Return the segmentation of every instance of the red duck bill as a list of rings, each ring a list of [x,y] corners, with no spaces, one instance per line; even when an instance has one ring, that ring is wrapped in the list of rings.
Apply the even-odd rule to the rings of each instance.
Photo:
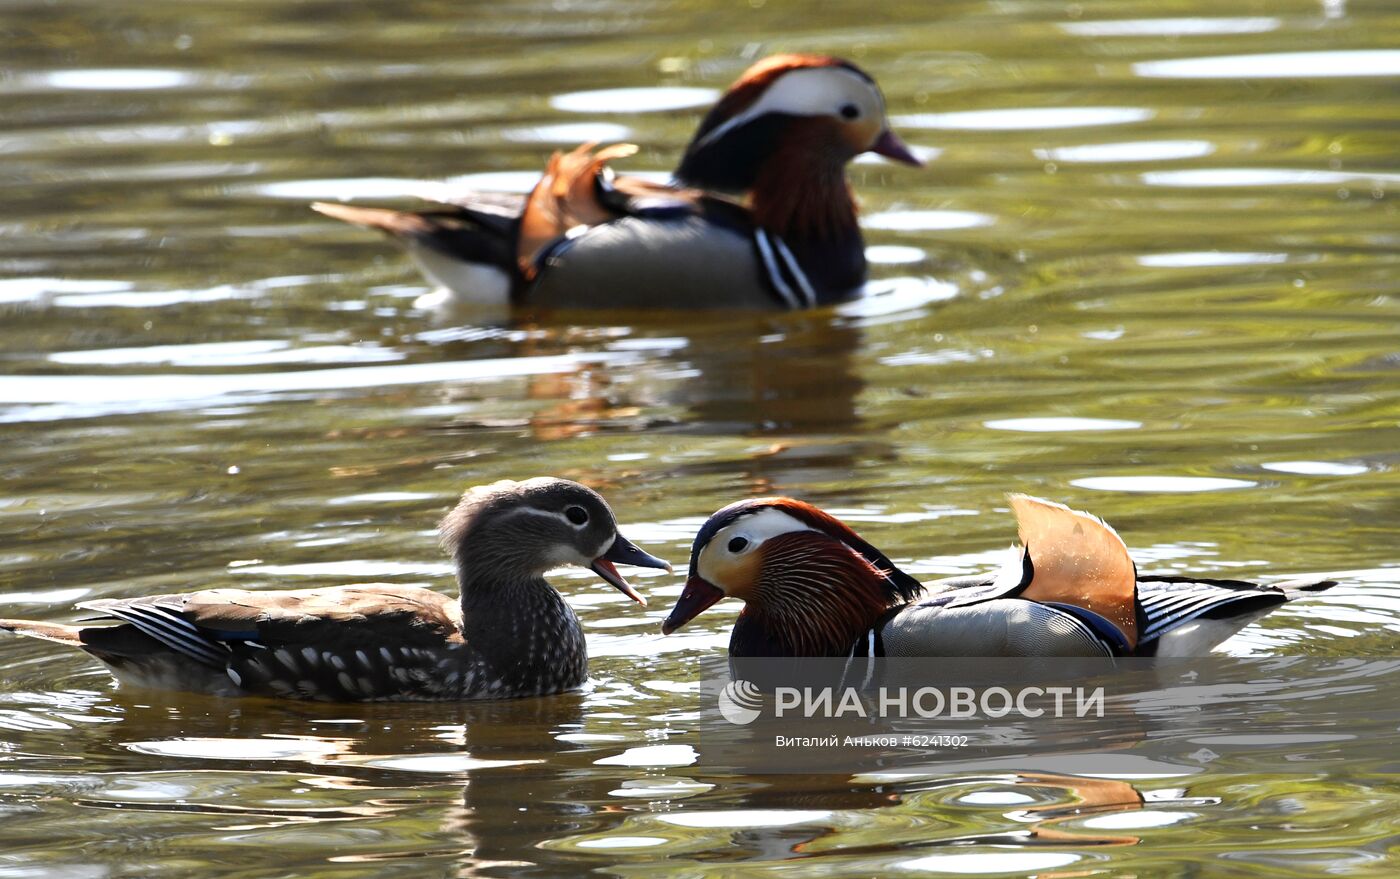
[[[687,581],[682,593],[662,626],[663,634],[669,635],[683,626],[724,597],[724,593],[717,587],[698,576],[690,576]]]

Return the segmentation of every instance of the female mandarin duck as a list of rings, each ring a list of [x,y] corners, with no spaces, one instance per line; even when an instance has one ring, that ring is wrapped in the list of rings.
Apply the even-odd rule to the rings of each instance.
[[[1171,576],[1139,576],[1123,542],[1107,524],[1088,514],[1022,494],[1009,498],[1018,519],[1022,547],[997,575],[954,578],[925,588],[839,520],[810,505],[787,498],[746,500],[721,509],[706,522],[694,541],[687,584],[662,629],[668,635],[723,597],[737,597],[746,602],[729,641],[731,656],[1187,656],[1206,652],[1251,622],[1304,593],[1330,588],[1334,581],[1311,580],[1275,585]]]
[[[406,212],[320,203],[312,207],[332,217],[385,231],[406,247],[424,274],[464,303],[555,307],[666,308],[806,308],[854,296],[867,277],[864,247],[844,166],[867,150],[916,167],[922,163],[887,127],[883,96],[872,78],[847,61],[819,55],[779,55],[760,61],[743,74],[704,119],[668,186],[611,174],[606,162],[636,152],[635,145],[614,145],[595,152],[591,143],[566,155],[555,153],[538,185],[526,197],[470,195],[424,212]]]
[[[259,695],[332,701],[464,700],[542,695],[578,688],[586,679],[586,649],[581,625],[571,608],[542,576],[547,570],[566,565],[585,565],[637,603],[646,603],[616,570],[615,563],[670,570],[669,564],[646,553],[619,534],[613,514],[601,496],[580,484],[560,479],[538,478],[521,482],[503,481],[469,490],[441,524],[442,543],[455,559],[461,602],[424,588],[379,584],[282,591],[221,589],[129,599],[102,599],[78,604],[121,623],[98,626],[70,626],[22,620],[0,620],[0,629],[80,648],[102,661],[119,681],[136,686],[193,691],[223,696]]]

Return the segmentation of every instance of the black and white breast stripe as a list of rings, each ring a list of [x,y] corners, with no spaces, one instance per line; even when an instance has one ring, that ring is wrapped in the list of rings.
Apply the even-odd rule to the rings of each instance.
[[[173,650],[214,668],[223,669],[231,657],[230,649],[224,644],[210,638],[181,615],[179,607],[152,602],[97,601],[79,604],[82,608],[96,610],[104,614],[131,624],[144,634]]]
[[[754,239],[767,280],[783,304],[794,310],[815,307],[817,300],[816,292],[792,252],[779,236],[771,235],[762,228],[755,228]]]
[[[855,638],[847,657],[838,687],[854,686],[858,689],[864,689],[869,686],[875,672],[875,664],[864,660],[872,660],[885,655],[884,645],[878,631],[884,620]],[[862,660],[859,664],[853,665],[858,660]]]

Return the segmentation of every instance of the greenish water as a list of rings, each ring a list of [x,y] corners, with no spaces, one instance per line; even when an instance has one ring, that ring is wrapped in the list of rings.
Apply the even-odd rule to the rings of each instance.
[[[1393,656],[1400,623],[1400,312],[1396,298],[1400,245],[1400,10],[1384,2],[884,3],[80,3],[7,2],[0,18],[0,614],[72,621],[77,600],[212,586],[281,587],[379,580],[450,587],[432,525],[466,485],[545,472],[583,480],[606,493],[634,541],[681,564],[696,526],[716,507],[752,493],[794,493],[842,515],[908,570],[931,577],[984,569],[1014,537],[1003,493],[1022,490],[1100,513],[1123,533],[1142,569],[1258,578],[1335,571],[1344,585],[1275,614],[1230,642],[1229,652]],[[91,661],[34,641],[0,642],[0,877],[698,876],[1035,875],[1394,876],[1399,799],[1393,777],[1369,771],[1264,775],[1236,763],[1182,777],[1085,779],[1009,770],[882,783],[845,776],[736,776],[707,765],[691,690],[696,659],[723,648],[734,608],[720,608],[668,639],[658,630],[680,578],[637,574],[653,604],[642,612],[582,571],[557,574],[589,633],[593,681],[583,694],[499,704],[369,707],[222,701],[115,691]],[[871,162],[853,167],[875,263],[872,296],[835,311],[772,317],[561,316],[546,322],[449,320],[412,307],[427,288],[388,244],[306,210],[311,198],[390,198],[442,179],[519,188],[552,150],[595,137],[643,144],[626,169],[660,171],[673,165],[706,99],[756,57],[785,49],[852,56],[881,81],[899,132],[932,158],[924,172]]]

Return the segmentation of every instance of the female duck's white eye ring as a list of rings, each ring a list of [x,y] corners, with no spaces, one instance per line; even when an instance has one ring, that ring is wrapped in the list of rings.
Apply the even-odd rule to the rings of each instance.
[[[589,516],[586,510],[578,506],[570,506],[565,511],[565,516],[570,523],[577,527],[581,527],[587,524]]]
[[[734,537],[727,543],[727,550],[731,553],[736,554],[742,552],[749,544],[748,539],[743,537]]]

